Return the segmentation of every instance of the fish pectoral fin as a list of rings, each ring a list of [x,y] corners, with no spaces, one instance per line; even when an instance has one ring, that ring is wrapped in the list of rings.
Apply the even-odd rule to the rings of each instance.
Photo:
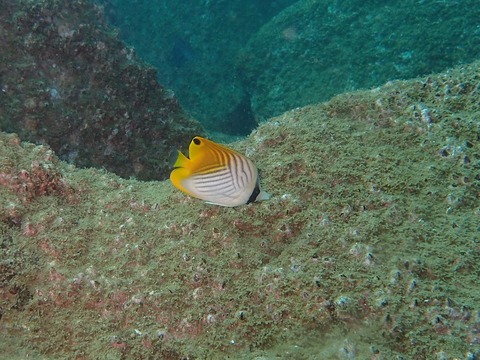
[[[190,159],[184,155],[181,151],[178,151],[178,156],[176,161],[174,164],[173,169],[186,167],[186,166],[190,161]]]

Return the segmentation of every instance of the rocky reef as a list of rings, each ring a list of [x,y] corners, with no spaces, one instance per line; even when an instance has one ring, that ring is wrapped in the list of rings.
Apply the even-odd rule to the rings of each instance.
[[[1,253],[0,258],[0,352],[9,358],[124,359],[309,359],[477,358],[480,354],[479,225],[480,162],[479,81],[480,62],[423,78],[389,83],[375,90],[343,94],[323,104],[291,110],[266,122],[244,141],[231,145],[254,160],[260,169],[264,188],[273,195],[270,201],[233,208],[216,207],[188,197],[166,182],[127,180],[98,169],[78,169],[59,160],[49,147],[21,142],[16,135],[0,134]]]
[[[119,39],[114,29],[104,22],[102,9],[89,1],[78,0],[65,2],[52,0],[33,1],[21,0],[3,2],[0,17],[0,40],[2,47],[0,54],[0,128],[5,131],[18,133],[21,138],[40,144],[48,144],[60,158],[81,166],[91,166],[102,167],[124,177],[134,176],[140,179],[166,179],[169,171],[169,154],[177,148],[185,147],[192,135],[203,132],[201,126],[185,114],[178,104],[173,92],[158,84],[156,70],[140,61],[131,48],[127,48]]]
[[[256,124],[293,108],[328,100],[334,95],[357,89],[379,86],[391,79],[407,79],[442,71],[453,66],[474,61],[479,58],[480,34],[478,27],[480,8],[476,0],[453,1],[409,0],[395,2],[346,0],[210,1],[180,3],[174,0],[162,0],[154,3],[125,0],[107,0],[107,12],[112,23],[119,27],[122,38],[137,49],[141,56],[158,68],[161,82],[174,89],[182,105],[209,129],[232,134],[237,133],[247,135]]]
[[[255,34],[244,48],[237,64],[243,75],[244,86],[251,95],[252,111],[260,119],[272,117],[292,108],[327,100],[338,93],[376,86],[393,79],[406,79],[435,72],[439,72],[458,64],[471,62],[479,58],[480,34],[476,21],[480,16],[480,9],[474,0],[456,2],[428,0],[424,1],[411,0],[396,2],[347,0],[343,1],[317,0],[301,0],[278,14]]]

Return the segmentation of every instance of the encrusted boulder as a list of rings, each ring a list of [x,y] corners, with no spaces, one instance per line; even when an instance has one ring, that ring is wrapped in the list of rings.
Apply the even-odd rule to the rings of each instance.
[[[466,0],[459,4],[447,1],[420,1],[410,0],[386,3],[382,1],[363,2],[356,0],[335,1],[325,0],[301,0],[281,12],[266,24],[252,37],[239,58],[237,66],[242,76],[244,88],[251,96],[251,108],[257,118],[264,119],[278,115],[289,109],[326,100],[337,94],[357,89],[378,86],[389,80],[404,79],[440,71],[460,63],[467,63],[478,59],[479,40],[478,19],[480,15],[480,8],[475,0]]]
[[[122,178],[98,169],[78,169],[59,160],[47,146],[20,142],[16,135],[0,133],[0,353],[3,359],[247,359],[477,359],[480,355],[479,278],[480,110],[478,90],[479,62],[426,78],[393,82],[375,90],[343,94],[325,103],[292,110],[261,125],[248,139],[230,146],[252,158],[260,171],[262,185],[272,196],[270,200],[232,208],[216,206],[188,197],[169,183]]]
[[[169,155],[177,148],[185,147],[192,136],[202,132],[201,126],[182,111],[173,93],[158,83],[156,71],[139,60],[132,49],[128,48],[119,40],[115,31],[104,22],[101,8],[88,1],[79,0],[64,2],[45,0],[4,2],[0,16],[0,40],[2,47],[0,54],[0,128],[5,131],[18,133],[23,140],[48,144],[60,158],[81,166],[102,167],[123,177],[135,176],[140,179],[165,179],[169,171]]]

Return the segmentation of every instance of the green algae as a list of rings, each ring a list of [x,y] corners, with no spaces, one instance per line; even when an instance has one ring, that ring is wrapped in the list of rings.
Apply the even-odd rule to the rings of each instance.
[[[263,187],[273,195],[270,201],[234,208],[215,207],[184,196],[168,182],[145,182],[121,179],[107,172],[93,169],[76,169],[57,160],[46,146],[36,147],[4,133],[0,138],[0,187],[2,231],[2,289],[0,293],[2,348],[14,357],[16,344],[7,342],[13,334],[26,353],[50,358],[167,359],[284,358],[299,359],[404,358],[463,357],[469,352],[479,356],[478,218],[479,171],[478,74],[479,62],[426,78],[390,83],[378,89],[341,95],[324,104],[292,110],[263,124],[244,141],[231,145],[251,157],[260,168]]]

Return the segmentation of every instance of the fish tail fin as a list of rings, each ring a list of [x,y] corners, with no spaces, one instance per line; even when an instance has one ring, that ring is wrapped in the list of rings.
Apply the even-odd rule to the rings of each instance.
[[[189,158],[184,155],[181,151],[178,151],[178,156],[173,166],[175,168],[173,169],[186,167],[186,165],[190,160]]]

